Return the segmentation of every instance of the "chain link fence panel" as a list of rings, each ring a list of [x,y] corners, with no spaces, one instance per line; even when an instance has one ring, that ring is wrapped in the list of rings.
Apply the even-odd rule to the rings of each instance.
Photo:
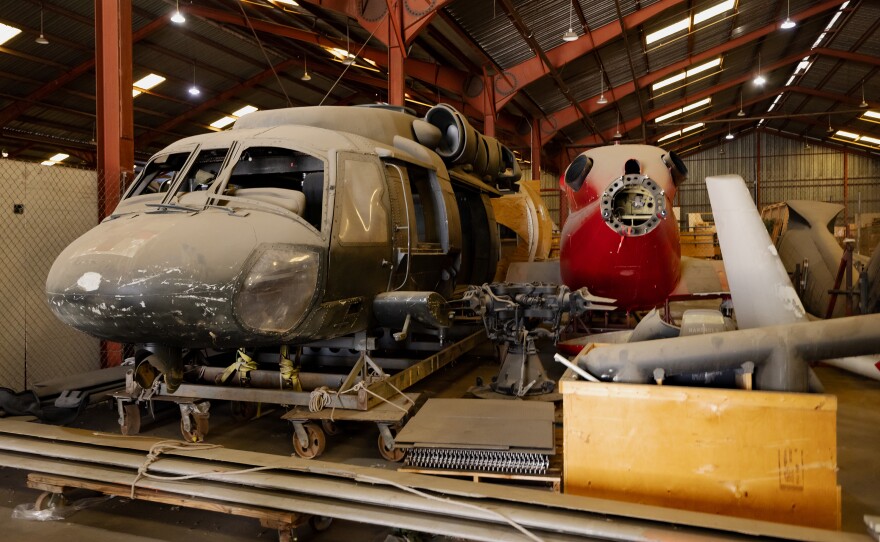
[[[95,171],[65,167],[60,165],[50,166],[5,159],[0,162],[0,245],[0,386],[18,390],[30,388],[37,382],[100,368],[103,360],[121,358],[121,345],[109,345],[62,324],[49,309],[45,294],[45,282],[51,265],[68,244],[98,223],[100,202],[104,183],[100,182]]]

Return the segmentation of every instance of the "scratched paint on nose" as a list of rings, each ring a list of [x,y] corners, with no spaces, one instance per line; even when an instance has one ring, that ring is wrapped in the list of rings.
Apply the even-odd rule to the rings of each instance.
[[[86,272],[77,280],[77,285],[85,291],[90,292],[97,290],[99,288],[102,276],[98,273],[94,272]]]

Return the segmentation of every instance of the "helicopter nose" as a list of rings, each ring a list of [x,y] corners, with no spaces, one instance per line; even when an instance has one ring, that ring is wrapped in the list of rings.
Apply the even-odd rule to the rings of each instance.
[[[230,300],[243,265],[256,243],[255,233],[246,221],[225,213],[195,213],[165,212],[118,218],[104,222],[75,241],[62,252],[54,263],[47,278],[46,291],[50,308],[63,322],[89,334],[119,342],[149,342],[164,334],[192,344],[212,330],[216,333],[235,325]]]

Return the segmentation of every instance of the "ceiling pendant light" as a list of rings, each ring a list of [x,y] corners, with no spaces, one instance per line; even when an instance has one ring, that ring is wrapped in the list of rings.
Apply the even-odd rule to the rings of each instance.
[[[311,80],[311,77],[308,72],[307,63],[307,56],[305,56],[304,59],[304,70],[303,74],[300,79],[303,81],[307,81]]]
[[[600,68],[600,96],[597,101],[597,104],[603,105],[608,103],[607,99],[604,95],[604,72]]]
[[[562,37],[563,41],[568,42],[576,41],[579,36],[573,31],[572,18],[572,4],[573,0],[569,1],[569,26],[568,30],[564,33]]]
[[[734,135],[732,133],[731,128],[731,124],[729,123],[727,136],[726,134],[725,139],[728,140],[732,140],[734,139]]]
[[[826,132],[830,134],[834,132],[834,129],[833,129],[831,124],[830,115],[828,117],[828,127],[826,131]]]
[[[193,64],[193,82],[192,86],[187,90],[191,96],[197,96],[200,94],[200,90],[196,84],[196,66],[194,61]]]
[[[170,20],[175,23],[180,24],[184,23],[186,20],[184,16],[181,13],[179,9],[179,0],[177,0],[176,5],[176,11],[172,16]]]
[[[863,80],[861,89],[862,91],[862,97],[861,101],[859,105],[860,108],[865,108],[869,107],[869,105],[865,99],[864,82]]]
[[[618,141],[622,139],[623,136],[619,129],[620,119],[620,112],[618,109],[617,120],[617,125],[616,130],[613,136],[613,139]]]
[[[757,74],[753,81],[756,86],[762,86],[766,83],[766,79],[761,75],[761,57],[759,52],[758,61],[758,67]]]
[[[743,97],[742,92],[741,90],[740,97],[740,108],[736,115],[739,117],[744,117],[745,113],[743,109]]]
[[[43,5],[41,1],[40,8],[40,34],[35,40],[36,44],[45,45],[49,44],[48,39],[44,36],[43,29]]]
[[[787,16],[785,20],[781,23],[780,28],[787,30],[795,27],[796,23],[790,19],[790,0],[787,0]]]
[[[719,153],[720,155],[724,155],[725,153],[723,145],[722,147],[721,145]]]

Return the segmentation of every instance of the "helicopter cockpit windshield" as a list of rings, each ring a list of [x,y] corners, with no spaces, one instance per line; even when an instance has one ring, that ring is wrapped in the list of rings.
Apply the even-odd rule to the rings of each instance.
[[[173,183],[174,179],[184,166],[191,152],[177,152],[175,153],[157,155],[147,164],[123,197],[123,199],[128,199],[143,195],[160,194],[168,191]]]

